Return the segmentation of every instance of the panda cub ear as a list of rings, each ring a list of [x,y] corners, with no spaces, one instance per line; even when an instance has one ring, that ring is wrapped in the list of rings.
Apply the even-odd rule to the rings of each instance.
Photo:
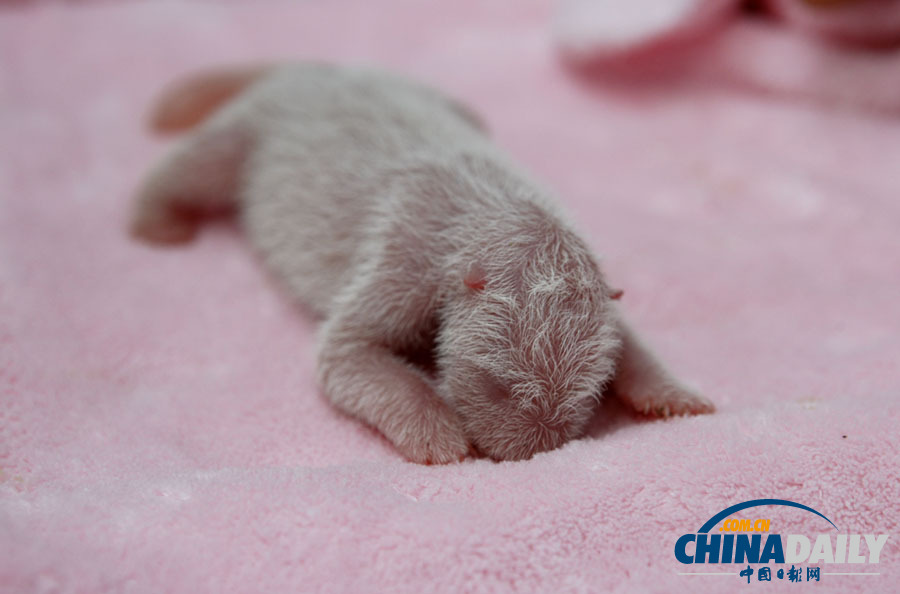
[[[476,262],[471,264],[470,264],[463,278],[463,283],[469,290],[478,292],[484,290],[486,283],[486,274],[482,266]]]

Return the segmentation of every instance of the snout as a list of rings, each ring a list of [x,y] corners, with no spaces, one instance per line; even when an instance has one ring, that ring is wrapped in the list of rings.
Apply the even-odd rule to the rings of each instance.
[[[563,445],[572,437],[573,422],[565,419],[545,418],[536,418],[532,415],[520,414],[511,415],[490,427],[479,426],[470,433],[471,442],[478,452],[497,461],[509,461],[526,460],[538,453],[555,449]]]

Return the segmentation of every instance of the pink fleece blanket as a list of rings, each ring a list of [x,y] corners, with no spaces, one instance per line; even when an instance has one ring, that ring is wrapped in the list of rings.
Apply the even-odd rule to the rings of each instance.
[[[691,86],[638,92],[584,84],[559,67],[548,28],[551,8],[542,2],[339,2],[216,4],[161,3],[29,5],[0,9],[0,592],[651,592],[793,591],[895,592],[900,579],[900,299],[900,120]],[[622,306],[673,369],[719,404],[716,415],[659,421],[638,418],[607,402],[585,438],[520,464],[470,460],[458,465],[430,468],[407,463],[378,434],[333,411],[314,385],[314,327],[276,291],[232,226],[212,226],[187,249],[153,249],[130,241],[125,232],[131,191],[164,144],[147,136],[141,122],[153,94],[172,77],[200,66],[275,58],[310,58],[375,62],[438,84],[480,110],[499,143],[558,194],[598,252],[613,283],[626,289]],[[758,498],[789,499],[820,511],[844,534],[890,534],[877,565],[802,563],[822,570],[820,582],[797,584],[773,575],[771,584],[738,576],[739,565],[683,565],[674,556],[675,541],[729,505]],[[734,516],[771,519],[773,534],[837,534],[819,517],[796,509],[767,507]]]

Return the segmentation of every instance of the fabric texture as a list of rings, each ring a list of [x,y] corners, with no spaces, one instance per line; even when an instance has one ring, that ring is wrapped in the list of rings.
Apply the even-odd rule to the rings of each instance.
[[[732,576],[688,576],[673,554],[675,540],[729,505],[756,498],[790,499],[821,511],[845,534],[890,534],[874,577],[823,575],[816,592],[895,592],[900,569],[900,373],[900,234],[900,121],[893,117],[705,85],[628,86],[577,76],[561,66],[549,28],[553,7],[540,1],[338,2],[25,4],[0,9],[0,592],[722,592],[742,587],[797,591],[798,583],[746,584],[734,565]],[[375,63],[438,85],[478,110],[501,145],[559,197],[602,260],[612,285],[625,289],[622,305],[633,323],[671,368],[718,404],[716,415],[658,421],[633,416],[612,400],[604,403],[586,437],[518,464],[469,459],[459,465],[427,467],[407,463],[376,433],[332,409],[314,386],[315,327],[265,275],[234,224],[213,224],[185,249],[159,249],[135,243],[125,234],[132,191],[167,142],[148,135],[143,124],[153,95],[174,77],[204,66],[278,59],[313,59]],[[772,532],[816,535],[832,529],[810,513],[771,507],[755,515],[772,519]]]

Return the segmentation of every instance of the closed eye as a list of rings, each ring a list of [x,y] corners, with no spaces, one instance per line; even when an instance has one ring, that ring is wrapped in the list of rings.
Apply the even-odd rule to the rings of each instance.
[[[502,382],[490,375],[486,374],[483,377],[485,388],[485,394],[491,401],[504,403],[509,401],[510,397],[510,390]]]

